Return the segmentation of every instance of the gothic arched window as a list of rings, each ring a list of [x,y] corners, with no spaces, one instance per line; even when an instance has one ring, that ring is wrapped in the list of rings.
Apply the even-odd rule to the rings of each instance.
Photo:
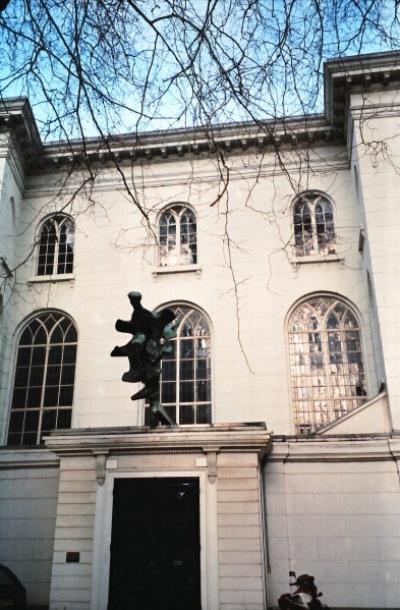
[[[176,204],[163,211],[159,219],[159,262],[160,266],[175,266],[197,264],[196,218],[193,211],[185,205]]]
[[[209,325],[204,315],[198,310],[193,307],[185,305],[170,306],[175,313],[179,320],[177,328],[177,336],[172,342],[172,352],[163,357],[160,385],[160,402],[174,421],[178,424],[202,424],[211,422],[211,339]],[[152,416],[147,406],[145,413],[146,424],[149,424]]]
[[[71,422],[77,342],[77,331],[71,319],[59,312],[48,311],[38,315],[26,325],[19,339],[7,444],[13,446],[35,445],[41,442],[42,436],[54,429],[69,429]]]
[[[290,360],[295,423],[297,432],[304,433],[312,432],[332,422],[356,408],[366,400],[366,395],[359,326],[356,316],[349,305],[335,297],[329,296],[315,296],[299,305],[291,315],[289,323],[289,338]]]
[[[333,205],[326,196],[320,193],[312,192],[307,192],[296,201],[293,207],[294,237],[295,243],[295,252],[297,256],[306,256],[316,254],[328,255],[336,253],[336,241],[333,214]]]
[[[72,273],[73,269],[74,223],[69,217],[62,215],[56,215],[47,219],[42,226],[40,231],[38,260],[37,275],[51,275]]]

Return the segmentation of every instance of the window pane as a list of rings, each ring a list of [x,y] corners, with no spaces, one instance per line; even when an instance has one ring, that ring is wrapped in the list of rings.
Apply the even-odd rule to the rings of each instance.
[[[50,339],[51,343],[62,343],[64,339],[62,331],[59,325],[57,325],[54,329],[51,335]]]
[[[176,400],[176,382],[162,382],[161,389],[161,402],[164,403],[168,403],[175,402]]]
[[[10,433],[13,432],[13,433],[22,431],[23,427],[24,417],[24,412],[20,411],[16,411],[11,413],[10,420],[9,429]]]
[[[25,407],[26,398],[27,394],[27,389],[23,388],[24,389],[20,389],[14,388],[12,403],[12,409],[23,408]]]
[[[37,330],[34,337],[34,341],[35,345],[45,345],[47,342],[47,337],[45,329],[41,326],[37,329]]]
[[[197,419],[196,423],[200,424],[204,424],[211,423],[211,406],[212,405],[209,404],[205,405],[198,405],[197,408]]]
[[[37,442],[37,434],[35,433],[30,432],[28,433],[24,433],[22,439],[22,445],[25,446],[32,446],[36,444]]]
[[[7,445],[10,446],[20,446],[21,444],[22,437],[22,433],[9,433],[7,440]]]
[[[62,406],[72,406],[73,396],[73,386],[61,386],[60,388],[59,405]]]
[[[42,405],[41,404],[42,387],[30,387],[28,390],[27,401],[27,405],[26,403],[27,408],[38,408]]]
[[[57,422],[57,429],[66,429],[70,428],[71,424],[72,413],[72,409],[59,409],[58,413]]]
[[[77,335],[76,328],[71,324],[65,336],[65,342],[73,343],[75,342],[76,344],[77,340]]]
[[[180,408],[180,412],[179,423],[182,424],[194,424],[195,422],[194,411],[194,406],[192,405],[182,405]]]
[[[196,385],[197,396],[197,400],[202,402],[204,401],[208,401],[211,399],[210,392],[210,385],[208,381],[198,381]]]
[[[46,386],[58,386],[60,382],[60,377],[61,367],[59,366],[48,366],[47,373],[46,382]]]
[[[181,343],[181,358],[193,358],[194,356],[194,344],[193,340],[182,340]]]
[[[181,360],[180,365],[180,379],[183,380],[190,380],[194,379],[194,361],[192,360]]]
[[[44,410],[42,420],[42,431],[49,431],[55,429],[56,425],[57,416],[57,412],[54,408],[50,410]]]
[[[29,367],[18,367],[16,371],[15,380],[15,386],[18,387],[25,387],[28,385],[29,371],[30,371]]]
[[[33,347],[32,352],[32,365],[43,365],[45,361],[46,353],[46,348],[44,347]]]
[[[17,361],[17,367],[20,366],[29,366],[30,363],[31,349],[30,347],[26,348],[19,348],[18,352]]]
[[[62,346],[51,346],[49,351],[48,364],[50,365],[54,365],[61,364],[62,354]]]
[[[58,406],[58,387],[46,387],[43,405],[46,407],[52,406],[54,407]]]
[[[36,432],[38,428],[39,416],[39,411],[37,410],[31,410],[26,413],[24,430],[30,432],[34,431]]]
[[[64,346],[63,359],[63,363],[66,364],[74,364],[76,359],[76,345],[66,345]]]
[[[64,385],[73,385],[74,381],[75,366],[73,365],[65,365],[62,370],[61,380],[61,384]]]
[[[176,362],[173,360],[166,360],[164,357],[162,364],[162,379],[165,381],[174,381],[176,378]]]
[[[180,401],[183,402],[193,402],[194,400],[194,387],[193,382],[180,382]]]

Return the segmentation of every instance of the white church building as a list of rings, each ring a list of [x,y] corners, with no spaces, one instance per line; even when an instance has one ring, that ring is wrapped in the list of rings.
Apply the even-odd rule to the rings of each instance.
[[[324,67],[324,113],[268,123],[215,126],[211,137],[200,128],[117,136],[107,145],[89,138],[84,155],[82,142],[42,144],[27,98],[0,101],[0,329],[0,563],[11,569],[25,586],[28,606],[61,610],[260,610],[276,607],[278,597],[289,589],[289,571],[312,574],[331,608],[400,608],[400,53],[384,53],[327,62]],[[130,319],[128,291],[140,290],[146,309],[173,308],[180,317],[172,352],[164,358],[160,386],[161,402],[177,426],[154,426],[144,401],[130,401],[140,385],[121,382],[129,361],[109,355],[125,338],[113,328],[117,318]]]

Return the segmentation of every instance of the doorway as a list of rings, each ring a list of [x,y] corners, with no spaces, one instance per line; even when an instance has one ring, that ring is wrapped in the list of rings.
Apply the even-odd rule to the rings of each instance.
[[[114,485],[111,544],[109,599],[108,610],[200,610],[200,542],[199,519],[199,478],[172,478],[140,478],[116,479]]]

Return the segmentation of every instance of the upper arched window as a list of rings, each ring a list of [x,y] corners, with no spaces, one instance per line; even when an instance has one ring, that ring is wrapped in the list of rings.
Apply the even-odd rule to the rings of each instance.
[[[196,218],[193,211],[185,205],[176,204],[163,211],[159,218],[159,262],[160,266],[175,266],[197,264]]]
[[[294,203],[293,211],[295,252],[297,256],[306,256],[316,254],[328,255],[336,253],[336,242],[332,203],[326,196],[321,193],[315,192],[306,192]]]
[[[295,424],[298,433],[308,433],[326,425],[353,410],[366,400],[366,396],[359,326],[356,315],[346,303],[332,296],[315,296],[299,305],[292,313],[289,323],[289,344]]]
[[[69,217],[62,215],[54,215],[45,221],[40,230],[37,275],[51,275],[72,273],[73,269],[74,223]]]
[[[204,315],[198,310],[193,307],[185,305],[169,306],[175,313],[179,321],[177,328],[177,337],[171,341],[172,345],[172,352],[163,356],[162,363],[162,370],[160,384],[160,402],[174,421],[178,424],[202,424],[211,422],[211,339],[209,325]],[[151,415],[150,410],[146,407],[146,424],[150,423]]]
[[[38,315],[26,325],[19,339],[7,444],[13,446],[22,446],[40,444],[42,436],[54,429],[63,429],[70,428],[71,421],[77,342],[77,333],[73,321],[62,313],[49,311]]]

